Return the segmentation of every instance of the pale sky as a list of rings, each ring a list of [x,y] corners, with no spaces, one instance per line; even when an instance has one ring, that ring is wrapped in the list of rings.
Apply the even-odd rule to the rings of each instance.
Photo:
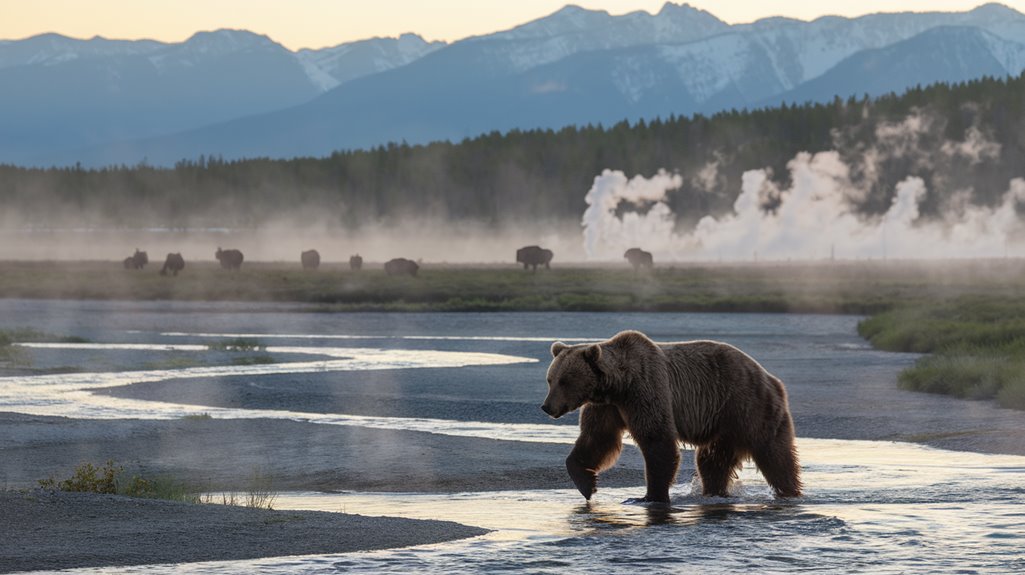
[[[241,28],[264,34],[292,49],[324,47],[375,36],[396,36],[405,32],[417,32],[429,40],[455,40],[505,29],[551,13],[569,3],[619,14],[637,10],[658,12],[665,0],[458,0],[0,0],[0,39],[19,39],[45,32],[55,32],[78,38],[97,36],[124,39],[148,38],[177,43],[197,31],[224,28]],[[767,16],[785,16],[808,20],[827,14],[856,16],[874,12],[915,11],[963,11],[982,4],[984,0],[834,0],[830,2],[798,0],[691,0],[689,4],[706,10],[729,23],[749,22]],[[1003,3],[1025,13],[1025,0],[1008,0]]]

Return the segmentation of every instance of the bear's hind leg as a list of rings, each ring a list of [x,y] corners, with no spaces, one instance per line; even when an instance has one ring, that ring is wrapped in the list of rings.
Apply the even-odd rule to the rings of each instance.
[[[733,445],[727,442],[719,440],[706,445],[697,447],[695,456],[697,468],[702,481],[703,491],[704,496],[712,496],[729,497],[729,485],[736,477],[736,472],[740,464],[740,457]]]
[[[801,491],[800,468],[794,443],[794,434],[792,424],[784,424],[777,432],[775,436],[763,445],[753,450],[752,458],[762,475],[773,489],[778,497],[800,497]]]

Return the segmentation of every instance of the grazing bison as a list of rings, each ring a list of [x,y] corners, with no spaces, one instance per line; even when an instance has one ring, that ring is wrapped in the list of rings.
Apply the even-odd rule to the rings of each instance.
[[[402,275],[407,274],[411,276],[416,277],[420,266],[414,261],[403,258],[396,258],[384,263],[385,270],[388,275]]]
[[[516,261],[523,264],[524,268],[532,267],[535,273],[539,265],[544,265],[546,269],[550,269],[550,262],[553,257],[553,252],[535,245],[533,246],[528,246],[518,249],[516,253]]]
[[[349,263],[350,269],[354,271],[358,271],[362,269],[363,263],[363,258],[358,254],[349,257]]]
[[[320,264],[320,256],[318,250],[309,250],[301,252],[301,261],[303,269],[311,269],[316,270]]]
[[[123,264],[125,269],[130,269],[139,270],[143,269],[148,262],[148,257],[147,252],[141,251],[136,247],[135,253],[131,256],[124,259]]]
[[[234,249],[223,250],[219,247],[214,255],[219,261],[222,268],[232,270],[239,270],[243,261],[244,257],[241,251]]]
[[[169,271],[173,276],[177,276],[180,271],[185,268],[185,261],[180,253],[168,253],[166,257],[164,265],[160,272],[160,275],[165,275],[165,277]]]
[[[653,269],[653,257],[651,253],[638,248],[630,248],[624,253],[624,257],[633,266],[635,273],[641,268]]]

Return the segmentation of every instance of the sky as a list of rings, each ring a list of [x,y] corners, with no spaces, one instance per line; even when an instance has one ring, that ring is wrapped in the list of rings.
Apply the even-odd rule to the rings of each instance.
[[[291,49],[320,48],[377,36],[393,37],[406,32],[417,32],[429,40],[451,41],[501,30],[550,14],[569,3],[619,14],[640,10],[656,13],[665,2],[657,0],[376,0],[0,0],[0,39],[20,39],[48,31],[78,38],[89,38],[98,35],[109,38],[128,39],[146,38],[174,42],[182,41],[198,31],[233,27],[264,34]],[[785,16],[808,20],[827,14],[854,16],[883,11],[963,11],[984,3],[980,0],[834,0],[830,2],[799,0],[690,0],[690,5],[704,9],[730,23],[743,23],[769,16]],[[1008,0],[1003,3],[1025,13],[1025,0]]]

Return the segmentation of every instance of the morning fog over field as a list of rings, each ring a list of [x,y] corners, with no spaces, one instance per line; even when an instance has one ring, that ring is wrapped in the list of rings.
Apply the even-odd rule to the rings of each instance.
[[[651,250],[659,262],[773,260],[998,258],[1021,254],[1023,235],[1019,216],[1025,188],[1019,160],[1023,145],[1019,133],[999,119],[1023,117],[1020,91],[1025,80],[1018,78],[927,88],[879,100],[837,99],[830,103],[588,128],[494,134],[453,144],[406,145],[340,153],[327,158],[273,161],[202,159],[165,168],[143,166],[88,170],[77,167],[30,170],[6,167],[0,189],[7,199],[2,221],[3,259],[116,259],[137,246],[157,254],[174,251],[198,261],[210,259],[216,246],[240,247],[251,261],[290,261],[303,249],[317,248],[327,261],[344,261],[355,252],[372,262],[398,256],[438,263],[510,263],[517,247],[537,243],[552,249],[560,262],[615,262],[631,246]],[[781,143],[777,137],[811,126]]]

